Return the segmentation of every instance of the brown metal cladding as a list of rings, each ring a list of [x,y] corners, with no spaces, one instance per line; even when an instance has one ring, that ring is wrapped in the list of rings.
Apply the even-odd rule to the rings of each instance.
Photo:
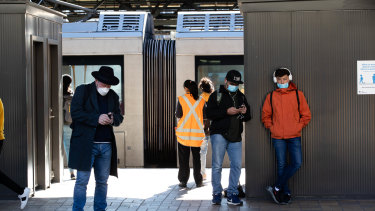
[[[26,152],[27,144],[25,140],[27,140],[26,124],[17,124],[18,120],[26,120],[26,108],[25,66],[24,47],[25,43],[24,38],[24,15],[16,14],[0,14],[0,97],[4,105],[4,132],[6,141],[4,143],[2,152],[0,154],[0,170],[23,187],[27,184],[26,177]],[[2,186],[0,192],[0,198],[14,193]]]
[[[32,130],[32,107],[33,101],[31,88],[32,86],[31,78],[32,74],[32,50],[31,36],[37,36],[47,42],[47,39],[56,40],[61,47],[61,33],[59,34],[62,22],[62,16],[41,6],[24,1],[22,2],[12,2],[8,4],[5,2],[0,2],[0,97],[4,103],[5,115],[5,134],[6,142],[4,145],[3,151],[0,155],[0,169],[22,187],[28,186],[33,188],[33,168],[32,149],[33,145]],[[14,197],[14,193],[4,186],[0,186],[0,198]],[[61,57],[61,48],[57,56]],[[45,52],[46,62],[48,52]],[[60,172],[55,171],[55,174]]]
[[[266,195],[265,186],[275,183],[276,173],[274,150],[271,144],[269,131],[265,129],[260,120],[261,110],[266,94],[273,89],[272,74],[277,67],[286,66],[291,68],[293,75],[293,80],[300,90],[304,92],[312,113],[312,119],[309,125],[303,130],[302,139],[303,165],[290,181],[289,185],[294,195],[303,196],[340,195],[344,196],[361,195],[375,195],[375,95],[357,95],[357,60],[375,60],[375,10],[338,10],[331,11],[264,12],[254,13],[245,13],[245,63],[246,93],[254,112],[254,120],[246,125],[246,189],[249,197]]]

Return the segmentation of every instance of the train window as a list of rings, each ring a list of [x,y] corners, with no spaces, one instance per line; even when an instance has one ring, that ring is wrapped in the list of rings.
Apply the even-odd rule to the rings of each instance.
[[[116,59],[105,56],[67,56],[63,58],[63,63],[62,74],[68,74],[72,77],[73,81],[72,82],[71,87],[74,91],[79,85],[83,84],[87,84],[92,82],[96,79],[90,74],[94,71],[98,71],[101,66],[108,66],[114,69],[114,74],[120,81],[119,85],[113,86],[110,87],[119,95],[121,113],[124,114],[123,91],[123,59]]]
[[[237,56],[196,56],[195,58],[196,76],[196,80],[198,84],[202,77],[206,77],[210,78],[213,82],[215,87],[215,90],[219,89],[220,85],[224,84],[225,76],[228,71],[233,69],[237,70],[241,73],[243,82],[244,78],[244,65],[243,55]],[[244,93],[244,85],[240,85],[239,88]]]

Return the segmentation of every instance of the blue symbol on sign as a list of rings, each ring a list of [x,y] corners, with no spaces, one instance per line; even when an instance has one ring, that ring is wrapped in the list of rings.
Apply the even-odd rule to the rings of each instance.
[[[372,77],[373,80],[373,84],[375,84],[375,75],[374,73]]]
[[[360,82],[358,83],[363,84],[364,84],[363,77],[361,73],[360,78]],[[373,76],[373,78],[374,78],[374,77]]]

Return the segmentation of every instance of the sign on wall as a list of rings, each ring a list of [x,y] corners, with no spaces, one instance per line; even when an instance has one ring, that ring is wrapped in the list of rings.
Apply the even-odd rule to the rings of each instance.
[[[357,94],[375,94],[375,60],[368,60],[366,61],[357,61]]]

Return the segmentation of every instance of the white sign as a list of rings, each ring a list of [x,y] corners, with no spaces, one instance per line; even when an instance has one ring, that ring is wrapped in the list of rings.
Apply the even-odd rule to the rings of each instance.
[[[369,60],[367,61],[357,61],[357,94],[375,94],[375,60]]]

